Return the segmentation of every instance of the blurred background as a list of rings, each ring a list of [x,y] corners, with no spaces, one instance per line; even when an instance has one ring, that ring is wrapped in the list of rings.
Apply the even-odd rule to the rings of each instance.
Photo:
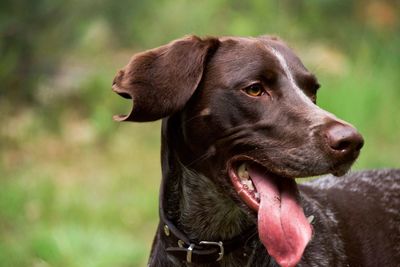
[[[400,31],[399,2],[395,0],[376,1],[372,0],[270,0],[206,0],[200,1],[178,0],[118,0],[69,0],[1,0],[0,8],[0,266],[72,266],[145,266],[154,232],[158,221],[157,202],[160,179],[159,152],[159,123],[115,123],[111,118],[113,114],[127,113],[131,103],[111,92],[111,83],[117,70],[126,64],[133,53],[158,46],[187,34],[208,35],[247,35],[275,34],[285,39],[300,56],[308,68],[317,74],[322,86],[318,98],[319,105],[355,125],[364,135],[366,144],[354,169],[400,167]]]

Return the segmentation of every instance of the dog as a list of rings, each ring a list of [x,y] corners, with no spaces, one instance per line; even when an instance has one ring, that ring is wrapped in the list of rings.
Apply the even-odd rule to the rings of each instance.
[[[162,119],[162,180],[159,203],[160,221],[151,250],[148,266],[284,266],[400,266],[400,170],[385,170],[348,173],[349,169],[358,156],[364,142],[363,138],[353,126],[316,106],[316,96],[319,85],[317,78],[305,68],[301,61],[281,39],[272,36],[204,38],[188,36],[160,47],[134,55],[129,64],[119,71],[113,81],[113,91],[126,98],[132,99],[133,107],[129,115],[115,115],[114,120],[122,121],[146,122]],[[294,178],[324,175],[328,175],[306,183],[297,184]]]

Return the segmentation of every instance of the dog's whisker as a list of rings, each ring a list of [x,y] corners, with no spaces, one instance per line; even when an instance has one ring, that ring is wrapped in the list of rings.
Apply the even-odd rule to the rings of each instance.
[[[216,147],[212,146],[207,150],[208,151],[197,158],[186,165],[188,167],[189,167],[204,160],[205,160],[215,154],[215,148]]]
[[[184,121],[182,121],[182,126],[184,126],[193,121],[197,119],[208,115],[197,114],[199,115],[196,115],[187,119]]]
[[[223,144],[227,143],[240,139],[248,137],[251,133],[245,128],[243,129],[237,129],[237,131],[233,132],[223,136],[224,137],[218,138],[218,140],[214,143],[219,144]],[[247,131],[244,131],[245,130]]]

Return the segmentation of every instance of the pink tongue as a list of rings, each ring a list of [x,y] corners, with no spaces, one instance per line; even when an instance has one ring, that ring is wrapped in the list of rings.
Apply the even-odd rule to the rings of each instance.
[[[277,263],[283,267],[288,267],[295,266],[300,260],[306,246],[311,238],[312,232],[312,228],[304,214],[303,210],[298,201],[298,192],[296,183],[293,179],[273,176],[272,174],[266,174],[262,167],[253,165],[248,167],[249,174],[260,196],[260,204],[258,212],[258,227],[259,237],[270,255],[275,259]],[[280,185],[278,189],[278,181]]]

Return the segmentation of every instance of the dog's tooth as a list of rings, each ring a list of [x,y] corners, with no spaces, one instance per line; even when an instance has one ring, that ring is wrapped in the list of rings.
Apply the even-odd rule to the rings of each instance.
[[[260,194],[257,192],[255,192],[255,197],[258,201],[260,198]]]
[[[249,182],[248,187],[250,191],[254,191],[255,189],[252,182],[249,180],[248,179]]]
[[[311,224],[314,220],[315,217],[312,215],[311,215],[307,217],[308,222]]]
[[[246,189],[250,191],[254,191],[254,186],[251,180],[242,180],[241,183],[246,186]]]
[[[238,175],[241,180],[247,180],[249,179],[249,175],[247,171],[247,168],[246,163],[244,163],[240,165],[238,169]]]

